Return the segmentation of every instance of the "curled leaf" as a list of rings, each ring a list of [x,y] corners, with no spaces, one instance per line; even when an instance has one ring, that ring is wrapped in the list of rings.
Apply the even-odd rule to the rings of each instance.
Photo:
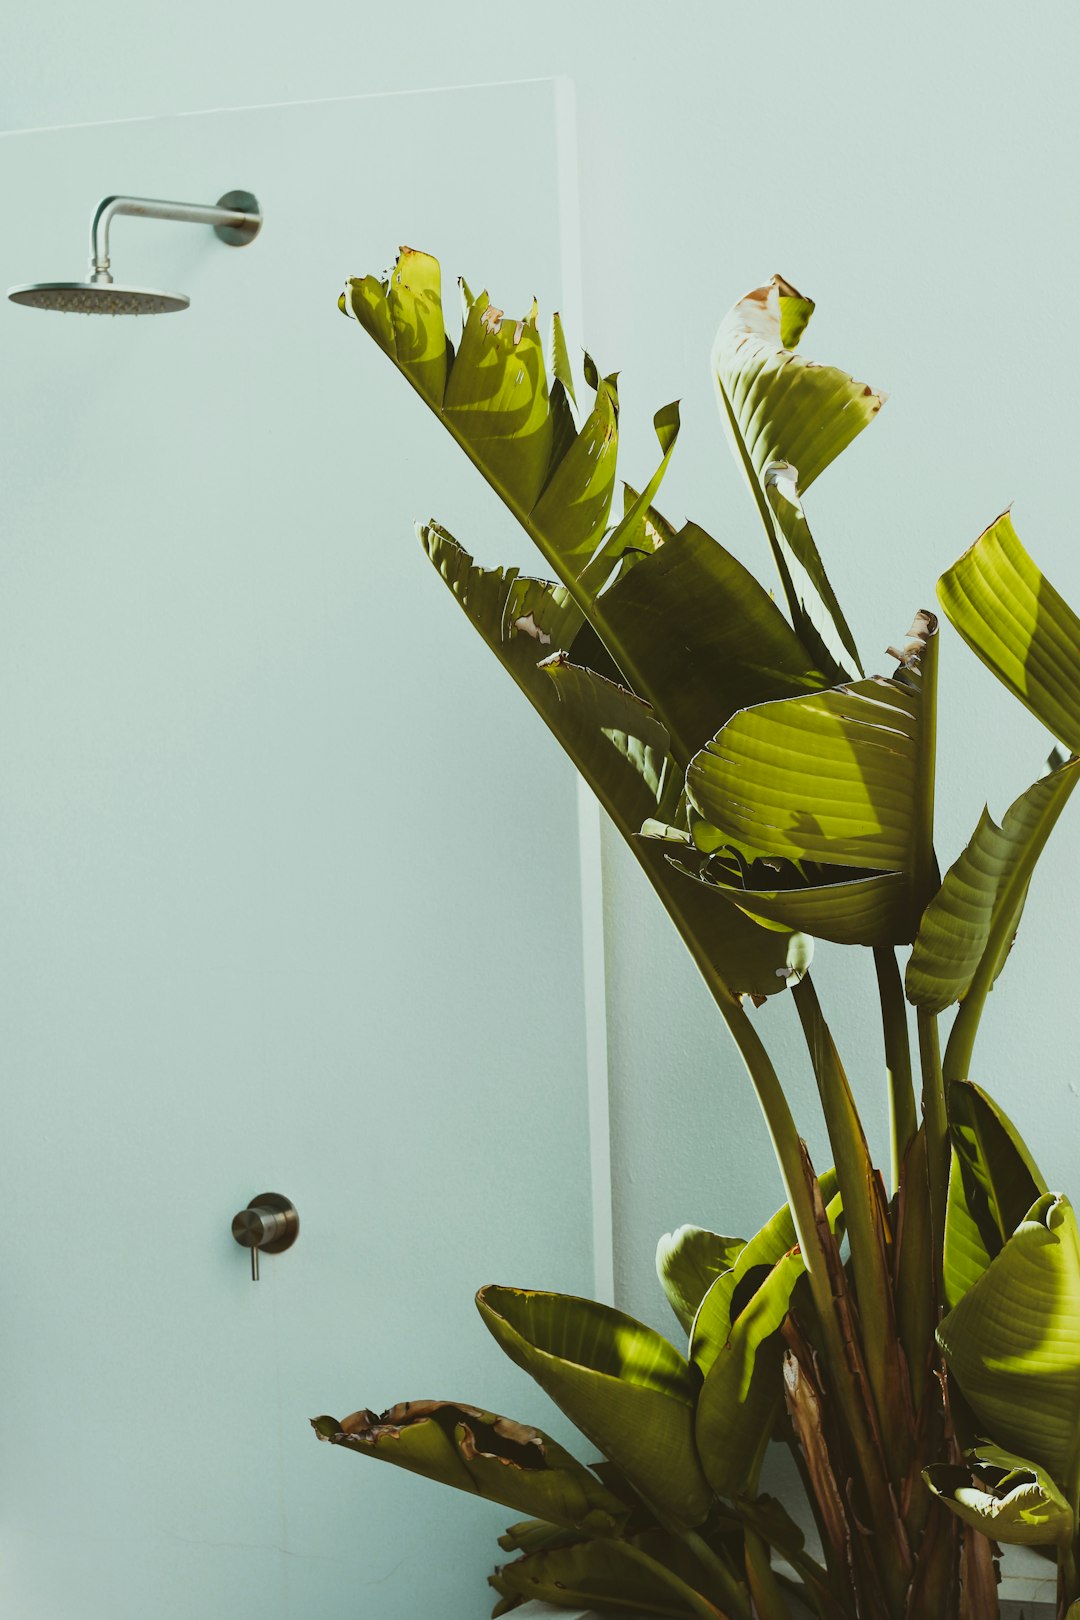
[[[745,1244],[745,1240],[721,1236],[706,1229],[691,1225],[685,1225],[659,1239],[656,1258],[657,1272],[670,1304],[685,1331],[689,1333],[701,1301],[717,1278],[732,1267]]]
[[[940,1324],[937,1336],[949,1367],[966,1401],[995,1441],[1046,1471],[1055,1482],[1072,1481],[1080,1452],[1080,1233],[1072,1206],[1064,1196],[1050,1193],[1039,1198],[979,1279]]]
[[[924,1469],[922,1476],[932,1493],[963,1521],[994,1541],[1011,1545],[1044,1545],[1068,1543],[1074,1535],[1074,1515],[1065,1497],[1042,1468],[990,1444],[981,1442],[971,1453],[967,1466],[939,1464]]]
[[[364,1408],[341,1420],[326,1416],[311,1420],[318,1438],[360,1454],[372,1456],[565,1528],[585,1528],[594,1534],[611,1533],[626,1517],[626,1508],[591,1472],[542,1431],[470,1405],[436,1400],[402,1402],[379,1414]]]

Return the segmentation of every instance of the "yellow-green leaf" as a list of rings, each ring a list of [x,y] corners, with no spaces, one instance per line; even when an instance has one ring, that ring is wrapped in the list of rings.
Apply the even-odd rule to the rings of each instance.
[[[1066,1545],[1075,1535],[1074,1514],[1066,1499],[1043,1468],[988,1443],[979,1443],[970,1454],[968,1466],[940,1464],[924,1469],[922,1476],[932,1493],[967,1524],[992,1540],[1009,1545]]]
[[[689,1527],[701,1523],[708,1511],[712,1496],[699,1464],[693,1440],[695,1382],[688,1363],[666,1339],[620,1311],[572,1296],[491,1286],[481,1290],[476,1299],[483,1320],[506,1354],[534,1378],[586,1437],[620,1468],[637,1491],[663,1515]]]
[[[994,1442],[1044,1468],[1056,1483],[1071,1483],[1080,1450],[1080,1235],[1072,1206],[1064,1196],[1047,1193],[1037,1201],[981,1277],[939,1325],[938,1340],[963,1395]]]
[[[799,496],[875,416],[886,396],[831,366],[818,365],[793,352],[814,306],[779,276],[740,299],[720,326],[713,349],[713,371],[723,416],[767,533],[795,628],[815,655],[823,654],[830,679],[840,679],[860,667],[853,640],[805,521]],[[768,496],[769,470],[779,468],[789,484],[772,487],[778,502]]]
[[[999,828],[985,809],[969,844],[946,874],[940,888],[923,913],[906,974],[908,1000],[937,1014],[966,995],[1000,918],[1006,922],[1003,945],[990,966],[991,982],[1000,975],[1020,919],[1031,869],[1078,780],[1080,760],[1073,759],[1056,767],[1026,790],[1009,808]]]
[[[991,524],[939,581],[938,595],[946,615],[974,652],[1071,753],[1080,754],[1080,619],[1040,571],[1019,540],[1008,511]]]
[[[454,1402],[424,1400],[400,1403],[379,1415],[365,1408],[340,1421],[329,1416],[311,1420],[317,1437],[361,1455],[367,1455],[565,1527],[611,1535],[626,1520],[627,1507],[575,1458],[543,1432],[481,1409]]]
[[[821,894],[821,889],[863,873],[899,877],[901,882],[852,892],[853,907],[867,923],[864,944],[900,943],[912,938],[922,905],[937,885],[932,845],[934,714],[936,679],[936,619],[921,613],[913,626],[897,672],[806,696],[756,705],[735,715],[691,762],[686,781],[688,800],[709,828],[709,847],[726,847],[741,863],[790,864],[787,890],[761,884],[752,869],[739,884],[729,872],[709,871],[709,879],[726,888],[732,901],[777,921],[837,937],[843,918],[844,893]],[[702,829],[694,828],[696,843],[702,844]],[[819,871],[806,873],[803,863],[812,863]]]

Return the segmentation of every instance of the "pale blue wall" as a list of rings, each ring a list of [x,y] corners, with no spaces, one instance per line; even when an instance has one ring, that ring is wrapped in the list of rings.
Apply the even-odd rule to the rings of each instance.
[[[577,83],[587,340],[605,367],[621,367],[627,468],[653,457],[648,417],[659,402],[682,395],[685,427],[663,504],[673,516],[688,511],[765,571],[756,524],[722,442],[704,367],[716,319],[742,290],[778,269],[820,302],[807,352],[848,366],[894,396],[880,420],[812,494],[811,519],[871,662],[933,597],[935,575],[1011,500],[1022,535],[1063,592],[1080,602],[1072,471],[1080,409],[1073,381],[1074,265],[1077,255],[1075,69],[1080,21],[1071,0],[1016,4],[683,4],[651,9],[569,0],[453,10],[429,0],[396,11],[310,0],[301,8],[265,0],[193,0],[167,17],[130,0],[77,9],[58,0],[21,10],[5,36],[3,118],[13,126],[519,76],[568,73]],[[778,1201],[763,1131],[727,1039],[664,921],[618,850],[608,860],[609,990],[618,1278],[622,1301],[661,1321],[650,1263],[655,1233],[682,1218],[745,1228]],[[1029,907],[1019,948],[989,1012],[979,1071],[1027,1130],[1052,1182],[1073,1183],[1080,1104],[1071,1039],[1080,840],[1076,818],[1061,831]],[[951,860],[987,797],[998,812],[1038,771],[1048,740],[947,635],[942,648],[941,856]],[[867,962],[842,966],[823,951],[819,983],[862,1097],[880,1095],[880,1055],[862,997],[872,985]],[[462,155],[470,186],[486,186],[511,219],[528,201],[528,178],[515,166],[512,130],[497,129],[487,151]],[[796,1103],[812,1142],[819,1141],[788,1009],[772,1005],[760,1017],[797,1086]]]

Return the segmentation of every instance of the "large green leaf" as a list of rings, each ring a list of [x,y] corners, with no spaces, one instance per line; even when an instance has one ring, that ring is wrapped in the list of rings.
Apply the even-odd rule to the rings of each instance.
[[[438,263],[429,256],[406,248],[385,281],[369,277],[348,282],[339,306],[362,325],[420,393],[524,527],[560,580],[537,590],[565,593],[548,608],[569,627],[577,614],[576,639],[589,653],[569,662],[595,666],[651,705],[679,771],[732,712],[749,702],[820,688],[826,678],[760,585],[704,531],[689,523],[676,535],[651,505],[677,442],[678,407],[666,406],[654,418],[662,459],[641,494],[631,494],[621,522],[607,530],[615,474],[618,433],[618,398],[614,376],[602,379],[586,356],[586,375],[596,398],[579,431],[574,425],[568,359],[560,326],[553,324],[553,383],[548,384],[534,309],[517,323],[463,286],[466,322],[456,351],[444,332]],[[782,988],[807,959],[807,941],[772,938],[744,914],[735,925],[728,909],[679,879],[655,848],[635,849],[716,996],[723,1001],[749,991],[757,1000]],[[474,618],[537,705],[552,716],[530,674],[522,677],[524,648],[514,648],[478,614]],[[449,565],[445,543],[438,561],[460,600],[480,583],[459,562]],[[601,693],[590,677],[567,671],[561,686],[575,685],[592,699]],[[527,612],[507,622],[529,634]],[[483,595],[497,594],[498,576],[494,571]],[[574,652],[552,636],[552,650]]]
[[[602,380],[592,371],[596,401],[580,430],[575,432],[563,379],[565,345],[557,328],[553,341],[555,380],[549,391],[534,311],[515,324],[486,300],[466,294],[466,323],[456,355],[444,337],[441,307],[436,321],[438,265],[431,257],[405,250],[385,282],[370,277],[349,282],[339,304],[358,320],[411,381],[528,532],[607,648],[629,686],[652,704],[682,765],[743,704],[821,687],[826,678],[760,585],[704,531],[692,523],[655,550],[639,546],[642,527],[678,439],[678,406],[665,406],[653,418],[663,455],[655,474],[610,532],[606,530],[614,485],[618,435],[618,400],[614,376]],[[431,370],[418,373],[417,350],[442,355],[442,393]]]
[[[943,1243],[943,1285],[946,1306],[951,1310],[986,1271],[992,1257],[976,1220],[972,1215],[961,1169],[961,1161],[954,1147],[951,1151]]]
[[[742,1244],[731,1265],[719,1274],[702,1298],[692,1326],[690,1359],[703,1375],[707,1373],[730,1338],[733,1322],[733,1303],[737,1293],[746,1294],[745,1279],[760,1282],[798,1243],[790,1207],[785,1203],[748,1242]],[[829,1169],[819,1179],[823,1202],[827,1207],[830,1223],[834,1225],[840,1215],[835,1171]]]
[[[1010,1545],[1034,1545],[1067,1544],[1075,1534],[1074,1514],[1068,1502],[1043,1469],[988,1443],[980,1443],[973,1449],[967,1466],[939,1464],[924,1469],[922,1476],[932,1493],[963,1521],[991,1540]]]
[[[624,688],[569,661],[566,654],[582,626],[582,617],[567,590],[558,584],[521,575],[516,569],[482,569],[447,531],[432,523],[418,528],[425,551],[475,627],[532,702],[625,836],[631,836],[663,799],[676,770],[669,756],[667,732],[647,705]]]
[[[937,591],[944,611],[971,649],[1072,754],[1080,753],[1080,619],[1038,569],[1018,538],[1009,511],[999,517],[940,579]]]
[[[693,1440],[694,1376],[687,1362],[666,1339],[622,1312],[572,1296],[491,1286],[480,1291],[476,1301],[483,1320],[504,1351],[538,1383],[575,1424],[618,1467],[647,1502],[668,1517],[688,1526],[705,1519],[712,1497],[696,1456]]]
[[[809,958],[807,939],[764,929],[715,897],[696,888],[664,860],[662,851],[636,836],[641,825],[679,789],[680,776],[669,754],[668,734],[649,706],[624,688],[572,662],[559,650],[580,640],[583,619],[567,589],[557,583],[529,578],[512,569],[482,569],[445,529],[430,523],[419,530],[425,550],[465,613],[535,707],[620,830],[696,957],[734,994],[748,993],[759,1000],[786,988],[790,974],[804,967]]]
[[[527,529],[560,577],[583,600],[579,580],[602,542],[613,493],[617,447],[618,400],[614,376],[602,381],[594,375],[595,403],[579,432],[573,432],[566,386],[565,343],[553,336],[556,381],[549,390],[535,308],[519,321],[509,319],[482,294],[474,298],[463,282],[464,326],[455,353],[447,342],[438,294],[439,267],[432,257],[403,248],[393,271],[383,282],[371,277],[348,280],[338,306],[361,324],[415,386],[489,482]],[[415,354],[421,348],[430,355],[441,349],[444,359],[441,388],[432,374],[418,375]]]
[[[643,836],[670,847],[668,860],[675,869],[708,890],[716,890],[734,903],[737,909],[768,927],[788,932],[797,926],[791,919],[797,916],[800,933],[842,944],[864,944],[888,939],[907,898],[908,880],[904,873],[890,873],[867,877],[848,876],[841,882],[824,881],[827,869],[804,863],[797,867],[767,860],[748,864],[719,855],[702,855],[693,848],[693,838],[682,829],[653,821],[642,827]],[[763,886],[779,875],[789,879],[786,887]]]
[[[987,1093],[969,1081],[954,1081],[947,1090],[947,1105],[953,1147],[944,1243],[944,1280],[947,1305],[954,1306],[980,1277],[1011,1236],[1033,1203],[1047,1191],[1046,1183],[1015,1126]]]
[[[627,1508],[586,1468],[543,1432],[472,1406],[442,1401],[425,1400],[401,1403],[379,1415],[365,1408],[340,1421],[327,1415],[311,1421],[318,1438],[360,1454],[371,1456],[561,1526],[608,1536],[627,1520]]]
[[[656,1257],[657,1272],[669,1303],[683,1328],[689,1334],[702,1299],[719,1276],[729,1271],[745,1245],[745,1239],[725,1237],[694,1225],[685,1225],[659,1239]]]
[[[764,523],[795,628],[833,680],[860,668],[854,643],[805,522],[800,495],[875,416],[886,397],[833,367],[819,365],[792,352],[815,306],[779,276],[741,298],[720,326],[713,349],[713,370],[725,422]]]
[[[913,626],[896,673],[792,699],[762,704],[736,714],[693,760],[687,774],[687,798],[706,826],[707,848],[726,846],[744,862],[812,864],[826,873],[841,867],[845,878],[870,873],[880,882],[895,880],[871,901],[864,887],[847,901],[844,882],[821,883],[813,872],[783,890],[768,888],[768,913],[775,921],[831,937],[852,938],[851,911],[868,923],[863,944],[910,942],[923,905],[937,883],[930,833],[933,800],[936,619],[921,613]],[[735,883],[729,869],[726,875],[703,874],[740,906],[755,906],[751,882]],[[702,846],[702,827],[693,827],[695,842]]]
[[[699,525],[689,521],[677,533],[626,569],[599,601],[591,616],[613,649],[631,648],[636,679],[633,684],[658,707],[672,735],[674,751],[683,767],[733,713],[749,704],[796,695],[825,686],[824,678],[766,591],[745,568]]]
[[[793,1290],[805,1273],[805,1263],[797,1247],[783,1256],[768,1271],[735,1318],[726,1343],[719,1350],[706,1375],[698,1400],[695,1430],[698,1451],[706,1477],[717,1495],[732,1498],[755,1488],[767,1445],[783,1402],[781,1372],[783,1345],[778,1333],[790,1309]]]
[[[937,1337],[962,1394],[994,1442],[1045,1469],[1056,1482],[1071,1487],[1080,1447],[1080,1237],[1073,1209],[1065,1197],[1048,1193],[1039,1198],[988,1268],[940,1324]]]
[[[1031,868],[1076,784],[1080,770],[1080,760],[1073,759],[1057,766],[1026,790],[1008,810],[999,828],[985,809],[969,844],[946,874],[940,888],[923,914],[906,974],[907,996],[914,1003],[938,1014],[966,995],[992,936],[1004,935],[989,969],[990,981],[996,980],[1004,965],[1025,901]]]
[[[705,1475],[719,1496],[733,1497],[755,1490],[764,1452],[783,1402],[781,1367],[784,1347],[778,1333],[789,1311],[793,1291],[805,1272],[805,1262],[797,1246],[789,1208],[785,1206],[739,1253],[731,1270],[720,1276],[703,1299],[694,1324],[690,1355],[705,1377],[697,1402],[695,1437]],[[821,1178],[823,1197],[829,1199],[828,1218],[834,1228],[841,1214],[834,1172]]]

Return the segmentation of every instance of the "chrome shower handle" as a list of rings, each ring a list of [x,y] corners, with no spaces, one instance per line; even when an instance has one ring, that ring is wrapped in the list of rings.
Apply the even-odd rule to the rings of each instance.
[[[299,1220],[297,1210],[290,1200],[276,1193],[265,1193],[259,1195],[234,1216],[231,1228],[234,1241],[251,1250],[251,1273],[253,1281],[259,1281],[259,1255],[261,1249],[270,1254],[282,1252],[292,1246],[298,1236]]]

